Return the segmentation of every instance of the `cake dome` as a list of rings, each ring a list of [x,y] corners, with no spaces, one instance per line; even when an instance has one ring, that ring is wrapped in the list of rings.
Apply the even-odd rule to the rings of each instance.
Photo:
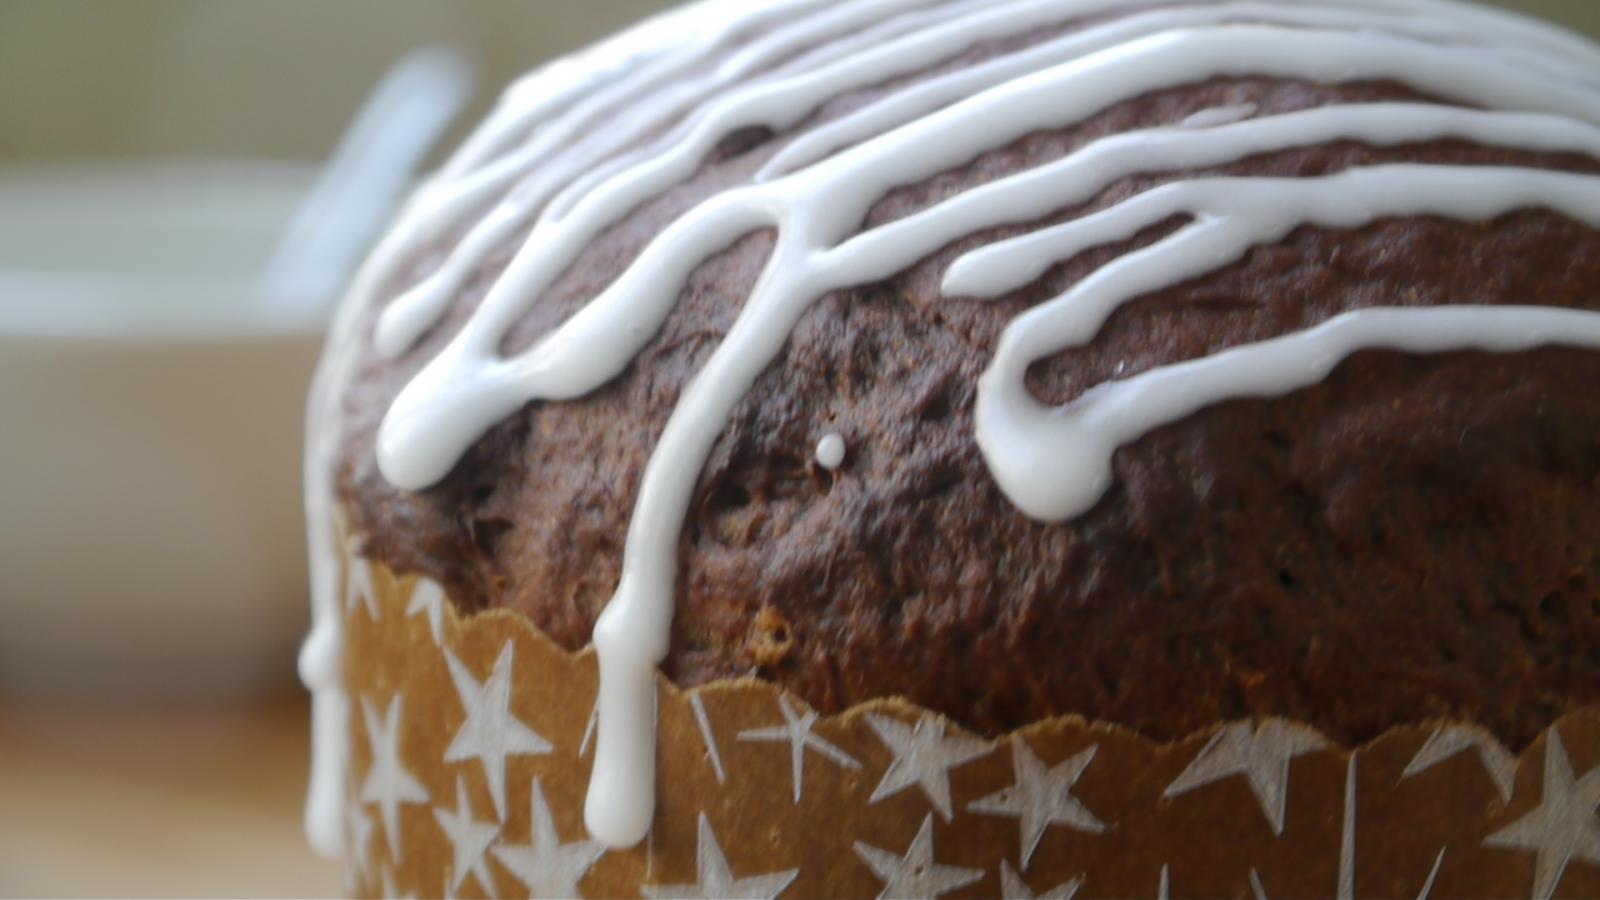
[[[311,403],[307,479],[319,619],[302,665],[319,695],[320,759],[312,828],[326,846],[343,840],[350,801],[379,811],[397,865],[396,813],[345,784],[343,733],[359,726],[373,759],[402,716],[436,740],[439,772],[474,778],[457,801],[536,833],[544,794],[583,795],[590,840],[617,853],[661,832],[669,715],[657,681],[683,693],[720,785],[725,772],[700,688],[758,689],[789,724],[850,720],[884,746],[1025,770],[1016,736],[1052,721],[1207,760],[1233,740],[1287,760],[1326,747],[1355,792],[1355,749],[1401,730],[1460,725],[1500,760],[1554,746],[1542,733],[1600,697],[1600,396],[1581,387],[1600,375],[1600,49],[1575,36],[1508,14],[1442,0],[1142,3],[1083,0],[779,2],[685,7],[527,77],[415,198],[361,274],[339,316]],[[580,784],[527,770],[525,800],[507,802],[507,757],[563,753],[529,717],[478,720],[480,700],[540,690],[583,730]],[[896,846],[985,803],[905,771],[872,772],[848,741],[799,737],[794,760],[821,754],[876,802],[911,784],[927,801]],[[597,667],[597,687],[531,683],[515,641],[483,647],[477,664],[437,635],[468,634],[478,622]],[[343,626],[392,616],[418,636],[430,608],[436,689],[395,690],[404,656]],[[675,823],[692,861],[729,828],[703,811]],[[1268,828],[1284,829],[1283,801],[1249,770]],[[796,893],[850,892],[796,866]],[[1026,824],[1011,876],[1043,860]],[[860,850],[844,862],[892,887],[879,858]],[[1085,808],[1078,831],[1099,836],[1121,817]],[[801,762],[773,762],[800,804]],[[413,778],[417,806],[457,795]],[[363,694],[359,658],[392,667]],[[1003,871],[991,871],[973,890],[1007,890]],[[1127,891],[1088,872],[1087,891]]]

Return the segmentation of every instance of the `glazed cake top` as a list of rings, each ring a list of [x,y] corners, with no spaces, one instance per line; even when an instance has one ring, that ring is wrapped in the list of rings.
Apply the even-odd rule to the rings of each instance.
[[[674,610],[697,610],[689,638],[710,656],[776,609],[777,676],[792,655],[813,703],[897,690],[920,702],[984,671],[954,714],[980,724],[1067,711],[1101,714],[1142,691],[1183,712],[1318,714],[1316,688],[1385,675],[1358,652],[1324,649],[1323,675],[1307,676],[1316,639],[1370,593],[1376,633],[1437,620],[1457,599],[1426,590],[1394,619],[1395,567],[1430,553],[1420,496],[1394,535],[1345,533],[1412,469],[1453,472],[1442,439],[1462,431],[1460,400],[1487,392],[1480,427],[1530,430],[1539,441],[1488,449],[1501,479],[1461,498],[1511,518],[1593,462],[1594,404],[1558,387],[1600,373],[1596,226],[1600,226],[1600,50],[1572,36],[1500,13],[1435,0],[1152,4],[1088,0],[790,2],[695,5],[528,77],[418,197],[366,267],[340,315],[312,402],[307,473],[319,621],[302,664],[319,697],[318,797],[337,789],[339,764],[326,732],[344,728],[331,548],[336,477],[364,539],[403,567],[451,570],[476,554],[488,576],[456,579],[455,592],[553,593],[530,566],[599,567],[606,597],[593,598],[592,574],[557,581],[577,633],[592,625],[603,673],[597,755],[586,818],[594,836],[617,845],[641,839],[651,818],[653,673],[685,631]],[[1241,629],[1291,662],[1223,661],[1295,689],[1232,709],[1199,655]],[[562,509],[596,510],[573,535],[626,531],[626,544],[590,559],[525,542]],[[1452,712],[1503,676],[1493,642],[1464,638],[1490,618],[1468,609],[1445,624],[1474,657]],[[1228,567],[1234,539],[1281,590],[1262,601]],[[1192,674],[1193,690],[1127,668],[1108,676],[1096,655]],[[1519,604],[1572,561],[1556,554],[1504,599]],[[1384,646],[1390,667],[1425,667],[1427,647]],[[1249,620],[1276,604],[1301,633],[1287,637]],[[1529,690],[1562,692],[1583,677],[1569,668]],[[777,459],[811,474],[798,501]],[[1406,688],[1392,715],[1434,712]],[[1498,696],[1471,711],[1490,718],[1525,698]],[[1548,647],[1515,659],[1541,667],[1571,648]],[[1063,649],[1087,660],[1075,681],[1060,668]],[[1322,574],[1301,591],[1300,562]],[[1284,512],[1296,489],[1312,509]]]

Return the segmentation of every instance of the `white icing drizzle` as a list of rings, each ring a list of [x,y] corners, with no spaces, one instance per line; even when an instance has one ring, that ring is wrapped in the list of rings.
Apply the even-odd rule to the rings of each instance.
[[[1047,408],[1032,397],[1022,380],[1029,364],[1075,345],[1086,344],[1120,303],[1219,269],[1241,258],[1250,247],[1279,240],[1301,224],[1354,229],[1386,216],[1434,215],[1481,221],[1525,207],[1543,206],[1600,228],[1600,179],[1527,169],[1394,165],[1357,169],[1321,178],[1213,178],[1174,183],[1147,191],[1111,209],[971,252],[950,266],[943,285],[946,295],[993,295],[1031,283],[1050,263],[1134,234],[1177,215],[1193,216],[1193,223],[1151,247],[1125,255],[1084,279],[1065,294],[1020,314],[1003,332],[993,362],[980,381],[975,412],[977,439],[996,480],[1018,509],[1039,520],[1063,520],[1087,511],[1112,483],[1111,458],[1118,445],[1225,398],[1278,395],[1322,380],[1343,357],[1376,346],[1424,353],[1467,348],[1509,352],[1552,342],[1600,346],[1600,314],[1528,307],[1372,309],[1343,314],[1316,328],[1097,386],[1064,408]]]
[[[305,820],[308,841],[323,856],[338,857],[344,848],[351,703],[344,681],[340,554],[334,481],[343,433],[343,397],[360,364],[360,327],[364,316],[401,261],[423,243],[438,237],[495,191],[475,186],[472,177],[498,153],[514,142],[530,124],[593,95],[638,65],[639,56],[654,57],[674,48],[670,35],[716,33],[723,23],[743,21],[754,9],[744,0],[709,0],[644,22],[585,53],[566,58],[528,76],[510,88],[492,117],[448,160],[433,180],[408,201],[395,228],[384,237],[358,272],[331,323],[327,345],[313,378],[306,412],[305,491],[313,627],[299,654],[299,675],[313,696],[312,757]],[[785,3],[767,0],[759,9],[776,11],[820,5],[827,0]]]
[[[834,433],[828,433],[820,439],[815,449],[815,457],[819,465],[823,468],[830,471],[838,469],[845,459],[846,451],[846,445],[841,435]]]
[[[857,0],[751,44],[703,79],[676,84],[671,81],[707,52],[676,54],[650,64],[602,89],[586,103],[569,109],[522,147],[456,183],[439,180],[440,210],[415,219],[415,234],[381,264],[388,269],[399,263],[420,243],[437,238],[446,228],[516,182],[516,191],[502,200],[432,275],[389,304],[379,322],[375,342],[380,353],[391,358],[405,351],[441,314],[487,254],[527,227],[537,217],[547,226],[598,185],[641,166],[649,172],[633,175],[634,190],[617,201],[630,207],[686,177],[716,142],[738,128],[762,124],[783,128],[810,111],[832,93],[823,93],[809,105],[794,102],[785,120],[764,121],[760,114],[765,93],[736,106],[724,103],[694,117],[689,135],[667,143],[673,154],[662,158],[657,147],[645,147],[597,166],[593,162],[680,118],[683,113],[775,60],[817,41],[831,42],[831,53],[847,53],[891,36],[905,24],[898,18],[869,29],[889,12],[934,0],[897,0],[893,5]],[[642,109],[636,106],[641,91],[665,81],[665,90]],[[735,26],[708,43],[712,50],[748,29]],[[769,93],[782,97],[789,81]],[[589,129],[597,129],[573,146],[572,141]],[[760,23],[735,19],[736,26]]]
[[[1028,49],[922,82],[893,96],[805,134],[788,145],[763,167],[758,178],[764,179],[807,165],[842,147],[849,146],[1009,80],[1138,38],[1171,30],[1240,21],[1263,22],[1301,27],[1354,28],[1371,24],[1371,16],[1335,8],[1298,8],[1280,3],[1234,2],[1132,14],[1101,26],[1070,33]],[[1392,33],[1474,42],[1471,32],[1453,26],[1453,19],[1415,17],[1389,24]],[[1142,4],[1108,0],[1092,4],[1076,3],[1081,15],[1118,7],[1133,9]],[[1543,59],[1504,48],[1488,48],[1488,52],[1547,65]],[[1567,76],[1574,74],[1570,68],[1557,66],[1553,70]],[[1215,121],[1189,124],[1219,124]]]
[[[1383,145],[1451,137],[1491,146],[1600,155],[1600,50],[1576,37],[1507,14],[1436,0],[1201,2],[1155,8],[1113,0],[1008,0],[988,3],[863,2],[696,6],[677,14],[685,38],[658,51],[640,30],[624,41],[634,62],[618,67],[597,50],[522,84],[413,205],[365,269],[339,318],[313,397],[307,471],[318,623],[301,662],[317,694],[318,745],[308,821],[319,848],[336,848],[344,753],[330,735],[344,730],[349,706],[338,685],[337,571],[331,571],[331,474],[338,449],[338,402],[353,371],[356,323],[401,262],[489,207],[437,271],[382,310],[376,340],[385,355],[405,353],[436,321],[489,253],[532,227],[516,256],[462,329],[398,396],[378,435],[379,466],[398,487],[422,488],[441,478],[482,432],[530,401],[576,398],[615,378],[660,329],[693,269],[753,230],[777,230],[772,256],[729,332],[682,394],[645,469],[627,539],[621,583],[594,630],[601,668],[596,759],[584,817],[593,836],[612,845],[633,845],[649,830],[654,798],[654,666],[667,654],[678,534],[700,470],[731,413],[812,303],[827,292],[888,278],[961,238],[1001,225],[1027,223],[1093,199],[1121,177],[1222,165],[1260,153],[1345,139]],[[1600,177],[1513,168],[1392,164],[1317,178],[1191,178],[1150,190],[1103,211],[967,253],[946,272],[946,295],[996,296],[1031,282],[1055,263],[1178,215],[1191,221],[1161,242],[1117,260],[1010,324],[978,389],[977,440],[999,484],[1026,514],[1055,521],[1086,510],[1109,484],[1111,452],[1155,427],[1227,398],[1277,395],[1319,382],[1344,357],[1363,349],[1517,351],[1551,343],[1600,348],[1600,314],[1533,306],[1384,308],[1348,312],[1309,329],[1096,386],[1062,409],[1042,406],[1022,385],[1028,363],[1092,339],[1107,315],[1129,299],[1220,268],[1303,224],[1354,228],[1384,216],[1437,215],[1474,220],[1539,206],[1600,227]],[[840,95],[927,70],[980,42],[1016,37],[1114,9],[1129,13],[954,71],[911,83],[791,141],[751,183],[718,193],[675,220],[599,295],[524,353],[500,356],[502,338],[599,233],[688,177],[727,134],[755,125],[786,131]],[[893,187],[926,179],[1033,132],[1071,126],[1117,103],[1153,91],[1230,75],[1336,82],[1391,80],[1469,108],[1422,103],[1354,104],[1255,118],[1255,108],[1211,109],[1175,125],[1101,138],[1064,158],[984,184],[903,219],[856,234],[868,208]],[[684,124],[638,150],[624,150],[687,114]]]

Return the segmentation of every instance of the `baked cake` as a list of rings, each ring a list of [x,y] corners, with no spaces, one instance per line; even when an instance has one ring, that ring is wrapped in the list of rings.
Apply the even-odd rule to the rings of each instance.
[[[1168,742],[1234,721],[1291,720],[1346,748],[1434,720],[1473,723],[1514,751],[1600,696],[1600,394],[1600,224],[1600,48],[1513,15],[1441,0],[1138,3],[1104,0],[783,0],[691,6],[540,71],[510,89],[491,118],[418,195],[366,268],[340,315],[311,408],[308,477],[320,620],[305,662],[326,732],[350,728],[339,660],[340,551],[441,590],[458,619],[508,609],[568,652],[595,644],[601,681],[586,826],[597,841],[623,848],[644,839],[654,816],[656,670],[682,689],[752,677],[823,717],[893,697],[982,740],[1069,715]],[[343,804],[336,739],[322,736],[324,812]]]

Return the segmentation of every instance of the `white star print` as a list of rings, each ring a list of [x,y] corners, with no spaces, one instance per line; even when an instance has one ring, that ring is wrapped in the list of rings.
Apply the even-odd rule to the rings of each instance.
[[[540,780],[535,777],[532,789],[532,808],[530,844],[494,847],[491,851],[502,864],[529,888],[534,897],[581,897],[577,884],[605,851],[604,846],[594,841],[580,841],[567,844],[561,843],[543,793]]]
[[[1355,832],[1356,814],[1357,762],[1359,751],[1352,751],[1347,761],[1336,896],[1342,900],[1354,897],[1355,871]]]
[[[1107,827],[1070,792],[1095,755],[1098,746],[1092,746],[1048,769],[1019,735],[1012,738],[1014,785],[970,803],[967,810],[991,815],[1012,816],[1019,818],[1021,851],[1020,863],[1024,872],[1048,825],[1055,822],[1080,831],[1099,834]]]
[[[927,814],[919,830],[902,857],[859,841],[854,842],[854,851],[885,885],[878,898],[933,898],[976,882],[983,876],[982,870],[935,864],[933,856],[933,814]]]
[[[1446,852],[1447,847],[1441,847],[1427,878],[1418,896],[1418,900],[1428,900]]]
[[[378,621],[380,612],[377,603],[369,566],[357,555],[358,543],[353,537],[349,543],[346,559],[345,607],[347,616],[351,613],[358,602],[365,606],[369,616],[374,621]]]
[[[392,699],[381,722],[368,698],[362,697],[362,710],[372,757],[372,763],[360,792],[360,802],[378,804],[381,813],[392,858],[397,862],[401,859],[402,849],[399,832],[398,809],[400,804],[425,805],[429,800],[428,792],[401,764],[399,746],[399,726],[402,708],[402,695],[397,692]]]
[[[350,857],[355,864],[356,870],[360,873],[362,881],[370,881],[372,876],[371,839],[375,826],[371,819],[359,804],[348,804],[348,817]]]
[[[1450,725],[1436,729],[1405,768],[1400,777],[1402,780],[1418,774],[1467,749],[1475,750],[1484,768],[1501,796],[1502,802],[1510,803],[1517,763],[1509,751],[1487,732],[1479,728],[1462,725]]]
[[[811,730],[818,717],[817,712],[808,709],[804,717],[797,714],[785,695],[779,694],[778,703],[786,724],[742,731],[736,736],[739,741],[786,742],[790,745],[793,799],[796,804],[802,799],[804,751],[809,748],[842,767],[853,770],[861,768],[861,764],[847,753]]]
[[[505,779],[506,757],[516,755],[537,755],[550,753],[553,745],[513,716],[510,709],[514,643],[508,640],[499,656],[487,681],[481,685],[463,664],[446,648],[445,657],[457,692],[467,717],[444,754],[444,762],[459,762],[476,758],[482,762],[497,817],[503,822],[505,815]]]
[[[701,695],[698,690],[689,695],[690,703],[703,740],[706,747],[709,761],[712,765],[714,773],[720,785],[725,782],[725,772]]]
[[[1080,877],[1071,879],[1042,894],[1036,895],[1006,859],[1002,859],[1000,865],[1001,895],[1004,900],[1072,900],[1084,880]]]
[[[894,755],[894,759],[869,798],[869,803],[875,803],[914,784],[918,786],[946,822],[953,816],[948,770],[989,753],[992,746],[987,742],[964,736],[945,737],[943,725],[932,716],[924,715],[913,728],[896,719],[869,713],[867,722]]]
[[[586,725],[585,731],[580,743],[579,754],[580,758],[587,755],[590,746],[597,726],[598,716],[598,698],[597,696]]]
[[[1162,795],[1171,798],[1234,775],[1244,775],[1275,835],[1282,835],[1286,811],[1289,765],[1291,758],[1324,747],[1326,742],[1309,729],[1272,719],[1253,731],[1249,723],[1235,723],[1220,730]]]
[[[474,821],[463,778],[458,774],[456,782],[456,807],[451,811],[438,806],[434,810],[435,818],[451,843],[454,853],[453,874],[448,886],[451,893],[456,892],[469,874],[476,878],[487,894],[493,892],[493,884],[488,868],[485,852],[498,836],[500,827]]]
[[[442,623],[445,599],[443,588],[431,579],[422,578],[414,586],[404,614],[409,618],[419,613],[425,614],[435,646],[441,645]]]
[[[1559,883],[1568,863],[1574,858],[1600,866],[1600,822],[1595,813],[1600,804],[1600,767],[1591,770],[1580,779],[1575,779],[1571,764],[1557,731],[1553,727],[1547,735],[1541,804],[1529,814],[1485,839],[1485,846],[1534,851],[1537,855],[1533,896],[1539,900],[1548,900]]]
[[[706,816],[702,811],[698,820],[697,883],[690,885],[642,885],[640,889],[645,897],[666,900],[701,898],[708,900],[775,900],[798,874],[798,868],[735,880],[721,848],[716,839]]]

